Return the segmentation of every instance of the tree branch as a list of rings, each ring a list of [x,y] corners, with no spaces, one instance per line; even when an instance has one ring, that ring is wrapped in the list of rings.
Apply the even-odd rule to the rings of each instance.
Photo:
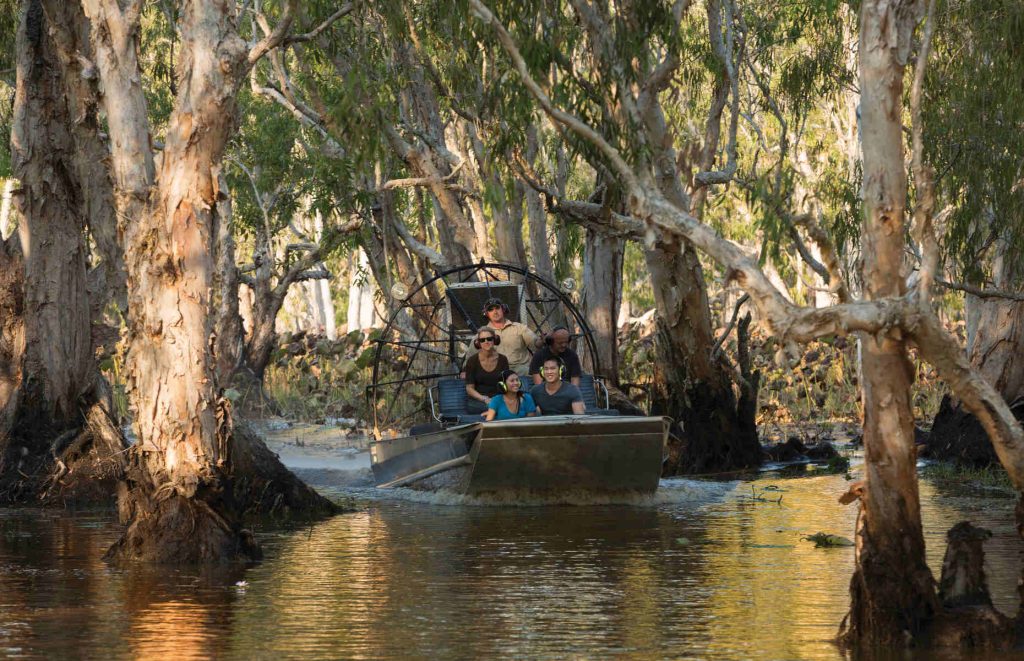
[[[740,310],[743,304],[747,302],[750,298],[749,294],[745,294],[736,301],[730,320],[726,327],[716,342],[711,351],[711,355],[713,358],[717,356],[724,342],[732,330],[736,322]]]
[[[251,67],[270,51],[280,46],[286,37],[291,27],[298,4],[298,0],[288,0],[281,18],[276,27],[270,32],[250,50],[247,58],[248,64]]]
[[[922,358],[935,366],[940,376],[964,405],[978,420],[986,431],[1001,462],[1018,491],[1024,491],[1024,433],[1006,402],[992,386],[972,366],[956,340],[946,330],[930,308],[917,305],[908,316],[905,325],[918,349]]]
[[[714,152],[717,147],[718,126],[725,103],[723,98],[720,104],[714,104],[708,123],[708,134],[715,136],[707,141],[702,166],[705,170],[697,173],[693,179],[702,186],[707,186],[726,183],[732,179],[738,167],[736,146],[739,114],[739,82],[737,69],[733,60],[733,43],[734,37],[733,18],[733,8],[730,0],[724,0],[723,4],[717,0],[708,3],[708,15],[709,31],[713,52],[725,70],[724,88],[731,91],[732,101],[729,131],[726,147],[727,163],[721,170],[711,171],[706,169],[711,167]],[[726,12],[726,37],[723,42],[721,31],[721,19],[720,12],[724,3]]]
[[[961,291],[983,299],[994,298],[999,298],[1021,302],[1024,302],[1024,293],[1020,293],[994,289],[986,289],[960,283],[954,283],[946,281],[942,279],[936,279],[935,284],[951,290]]]
[[[360,4],[359,0],[355,0],[345,4],[333,14],[312,30],[308,32],[300,34],[287,36],[284,40],[282,45],[287,46],[292,44],[311,41],[315,39],[328,28],[333,24],[356,9]]]
[[[794,224],[804,228],[820,250],[824,262],[825,274],[818,273],[828,282],[830,292],[836,295],[841,303],[851,302],[852,298],[842,275],[841,264],[837,252],[828,234],[819,224],[815,222],[811,214],[803,214],[792,219]]]
[[[640,190],[635,176],[618,151],[591,127],[575,116],[556,108],[548,96],[532,77],[524,60],[516,44],[504,27],[480,0],[469,0],[473,14],[485,24],[491,26],[509,56],[523,83],[545,111],[554,121],[567,127],[596,146],[608,160],[630,190]]]

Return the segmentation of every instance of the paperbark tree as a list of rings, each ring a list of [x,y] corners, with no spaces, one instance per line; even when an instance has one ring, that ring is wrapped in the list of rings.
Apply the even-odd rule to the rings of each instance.
[[[971,321],[968,326],[967,351],[971,363],[1013,408],[1018,417],[1024,415],[1024,354],[1024,301],[998,296],[979,296],[968,293],[966,297],[967,314]],[[984,429],[975,417],[961,405],[957,398],[945,395],[933,423],[928,444],[928,457],[952,460],[964,465],[981,467],[997,464],[998,460]],[[1020,290],[1020,280],[1015,255],[1003,253],[1008,247],[1001,241],[993,265],[993,285],[996,289],[1008,292]]]
[[[632,163],[594,127],[556,105],[535,78],[512,36],[481,0],[469,0],[474,16],[493,31],[527,90],[551,120],[594,147],[627,194],[629,216],[612,219],[617,228],[628,229],[640,222],[646,231],[663,240],[673,237],[685,238],[728,270],[733,281],[746,290],[758,311],[760,324],[781,343],[780,358],[799,356],[798,343],[833,334],[859,333],[864,341],[865,398],[869,409],[865,426],[866,480],[850,494],[862,501],[857,540],[857,567],[851,588],[851,612],[844,639],[849,643],[903,646],[922,639],[939,608],[933,580],[925,564],[914,465],[914,449],[908,390],[907,343],[913,343],[983,424],[1018,491],[1024,492],[1024,432],[994,389],[971,368],[965,356],[931,309],[930,297],[939,251],[931,224],[932,205],[931,172],[923,162],[920,123],[920,85],[917,79],[911,95],[914,126],[913,164],[919,199],[915,212],[914,235],[924,257],[917,288],[906,292],[902,270],[905,233],[904,205],[906,190],[901,126],[903,73],[924,3],[875,0],[862,3],[860,46],[866,213],[862,238],[867,299],[823,308],[795,307],[773,286],[753,257],[668,199],[657,183],[657,170],[647,162]],[[987,613],[958,612],[943,623],[963,634],[943,638],[943,643],[961,644],[971,640],[969,620],[996,622],[996,628],[1006,627]],[[927,59],[930,26],[919,55],[917,77]],[[1018,520],[1024,515],[1024,506],[1018,508]]]
[[[865,484],[859,525],[857,567],[852,581],[848,636],[855,640],[893,645],[921,632],[938,609],[933,578],[925,562],[916,473],[916,452],[910,390],[913,374],[904,337],[898,333],[860,335],[864,416]],[[865,217],[862,232],[863,280],[865,301],[898,299],[906,293],[904,267],[907,180],[902,133],[903,79],[916,26],[924,10],[924,2],[868,1],[861,5],[859,50]]]
[[[89,295],[87,229],[91,228],[107,250],[109,279],[115,288],[119,277],[119,249],[107,241],[113,219],[109,179],[94,162],[104,146],[98,136],[95,92],[88,87],[88,76],[72,53],[89,52],[88,25],[79,5],[45,0],[31,0],[23,5],[17,40],[18,63],[14,123],[11,140],[14,172],[23,185],[14,198],[23,222],[18,224],[23,268],[21,317],[23,321],[21,350],[8,351],[11,373],[20,373],[16,388],[9,390],[0,406],[10,412],[6,433],[0,433],[0,497],[6,500],[45,498],[109,498],[123,464],[119,455],[125,443],[110,416],[109,392],[98,371],[93,352],[92,323],[105,297],[107,287],[97,286]],[[7,275],[8,292],[17,280]],[[17,267],[17,261],[8,258],[8,265]]]
[[[82,0],[92,26],[92,40],[112,142],[112,166],[129,278],[128,348],[125,371],[137,439],[118,504],[128,529],[107,555],[113,559],[173,563],[207,562],[259,555],[258,546],[240,522],[246,502],[238,502],[232,486],[232,424],[229,404],[218,393],[213,349],[216,219],[222,201],[219,179],[225,147],[234,130],[238,89],[252,65],[287,36],[297,3],[287,2],[278,27],[264,39],[250,46],[239,36],[235,3],[224,0],[183,1],[177,18],[180,43],[176,94],[159,163],[154,152],[138,60],[138,40],[143,3],[135,1],[123,5],[115,0]]]
[[[620,238],[607,237],[588,228],[583,258],[583,284],[581,290],[582,311],[593,334],[603,376],[613,385],[618,386],[618,346],[617,342],[618,316],[622,293],[622,275],[625,241]]]

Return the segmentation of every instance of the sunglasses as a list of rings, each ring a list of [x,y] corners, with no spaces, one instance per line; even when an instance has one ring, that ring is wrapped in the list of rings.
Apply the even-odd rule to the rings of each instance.
[[[501,309],[501,306],[497,305],[493,305],[488,307],[487,307],[485,311],[488,312],[493,311],[491,310]]]
[[[478,338],[478,341],[481,343],[489,342],[493,342],[495,338],[491,337],[481,337],[483,338]]]

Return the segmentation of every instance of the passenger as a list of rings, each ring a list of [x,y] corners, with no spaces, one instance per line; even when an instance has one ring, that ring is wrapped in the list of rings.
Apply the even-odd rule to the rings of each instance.
[[[473,344],[478,351],[466,360],[463,371],[467,396],[467,413],[480,414],[485,412],[492,397],[499,394],[499,385],[502,372],[509,369],[509,363],[506,357],[497,351],[496,346],[500,344],[500,337],[489,327],[481,327],[478,332]]]
[[[514,371],[510,369],[502,372],[502,380],[499,384],[499,389],[503,393],[492,398],[484,415],[485,420],[506,420],[536,416],[536,406],[531,395],[522,391],[521,377]]]
[[[487,326],[495,330],[501,338],[502,351],[508,359],[511,369],[523,376],[528,374],[531,357],[531,352],[543,346],[542,339],[525,325],[507,318],[509,307],[498,298],[494,297],[487,300],[484,305],[483,312],[484,316],[487,320]]]
[[[540,415],[585,414],[585,405],[581,391],[576,385],[562,381],[565,368],[557,357],[549,357],[543,362],[542,371],[544,382],[533,386],[530,392]]]
[[[569,347],[570,335],[569,330],[563,326],[557,326],[544,339],[545,346],[535,353],[529,367],[529,373],[532,377],[534,384],[541,384],[544,379],[540,369],[547,359],[555,358],[563,365],[562,380],[568,380],[575,386],[579,387],[582,374],[582,367],[578,356],[574,350]]]

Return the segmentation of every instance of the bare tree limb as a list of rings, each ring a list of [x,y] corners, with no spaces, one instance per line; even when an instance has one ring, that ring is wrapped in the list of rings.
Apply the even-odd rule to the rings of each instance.
[[[849,303],[852,298],[842,274],[841,265],[837,252],[827,232],[816,222],[811,214],[803,214],[792,219],[794,224],[804,228],[818,247],[824,261],[824,267],[826,271],[822,278],[828,282],[829,291],[837,296],[841,303]]]
[[[376,190],[381,191],[420,186],[429,186],[437,184],[446,184],[455,178],[466,162],[462,160],[458,164],[449,174],[441,177],[419,177],[392,179],[380,185]],[[449,188],[460,190],[466,192],[472,192],[458,187],[449,186]]]
[[[908,315],[905,325],[922,358],[935,366],[939,374],[966,407],[978,420],[986,431],[1001,462],[1018,491],[1024,491],[1024,433],[1006,402],[985,378],[975,371],[955,338],[951,336],[931,310],[916,305]]]
[[[934,283],[949,290],[961,291],[983,299],[994,298],[999,298],[1016,301],[1024,302],[1024,293],[1013,292],[995,289],[986,289],[960,283],[949,282],[942,279],[937,278]]]
[[[725,341],[731,332],[736,322],[740,309],[750,298],[749,294],[745,294],[737,300],[735,304],[729,321],[726,327],[715,343],[711,351],[712,357],[717,357]]]
[[[284,40],[282,45],[286,46],[291,44],[311,41],[315,39],[333,24],[359,7],[360,3],[359,0],[355,0],[345,4],[311,31],[305,33],[287,36]]]
[[[247,60],[250,67],[260,60],[267,53],[281,45],[290,30],[298,4],[298,0],[288,0],[281,18],[277,26],[251,48],[248,54]]]
[[[404,222],[397,218],[395,218],[392,224],[400,237],[413,253],[423,258],[430,264],[432,268],[439,270],[447,270],[450,266],[443,254],[420,241],[410,232]]]
[[[734,20],[732,3],[728,0],[713,0],[707,4],[709,31],[713,52],[725,70],[725,79],[722,83],[722,88],[726,92],[714,106],[708,120],[708,134],[715,136],[707,141],[702,165],[705,169],[694,176],[694,181],[703,186],[707,186],[726,183],[732,179],[738,167],[736,145],[739,113],[739,80],[737,68],[733,60]],[[726,97],[731,90],[732,100],[730,123],[726,147],[726,164],[722,169],[714,171],[707,170],[713,161],[713,155],[717,146],[718,126]],[[723,42],[721,30],[721,9],[724,5],[726,16],[725,24],[726,36]]]
[[[277,298],[283,299],[290,285],[298,280],[302,274],[308,272],[323,259],[324,255],[334,249],[343,238],[358,231],[362,225],[361,219],[356,219],[339,226],[329,228],[315,249],[307,251],[305,255],[291,264],[285,272],[279,279],[271,294]]]

